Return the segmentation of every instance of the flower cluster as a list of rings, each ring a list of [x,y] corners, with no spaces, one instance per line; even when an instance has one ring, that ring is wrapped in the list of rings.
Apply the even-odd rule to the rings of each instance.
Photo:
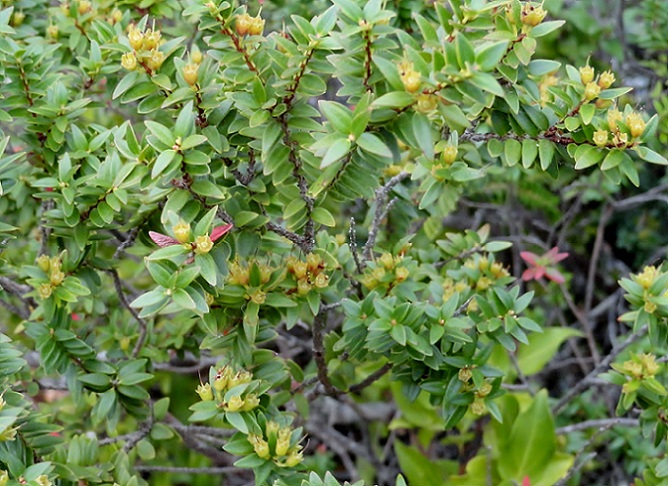
[[[294,429],[289,426],[280,426],[276,421],[266,421],[265,430],[262,435],[259,434],[249,433],[247,437],[248,442],[253,446],[254,451],[260,458],[270,460],[280,467],[294,467],[300,464],[303,459],[302,447],[299,443],[301,433],[298,429]]]
[[[370,262],[360,280],[364,287],[371,290],[381,287],[389,289],[406,280],[410,274],[410,270],[405,264],[403,253],[395,256],[386,252],[381,255],[375,262]]]
[[[492,392],[493,388],[492,384],[485,380],[481,381],[478,385],[474,379],[473,381],[473,370],[476,366],[465,366],[458,371],[458,378],[463,384],[463,392],[473,392],[473,400],[469,406],[470,411],[475,415],[481,415],[485,413],[486,409],[484,399]]]
[[[315,253],[311,253],[306,256],[306,260],[303,261],[293,256],[289,257],[286,262],[286,268],[289,274],[294,277],[296,284],[296,290],[299,295],[305,295],[312,291],[314,288],[320,290],[327,288],[329,284],[329,277],[324,273],[325,265],[320,255]]]
[[[633,395],[644,385],[651,391],[660,395],[667,395],[665,388],[654,378],[660,370],[660,365],[657,363],[654,354],[644,353],[639,355],[631,354],[630,359],[621,364],[612,363],[611,367],[625,378],[625,382],[622,387],[622,393],[626,395]]]
[[[55,288],[62,284],[66,274],[62,271],[62,261],[60,257],[49,257],[46,255],[41,255],[37,260],[37,265],[46,275],[48,279],[48,282],[42,282],[37,289],[40,298],[45,299],[49,298]]]
[[[494,261],[494,257],[491,255],[475,255],[467,260],[461,269],[456,271],[452,270],[448,272],[448,276],[443,283],[443,300],[446,301],[455,293],[464,293],[474,289],[477,291],[484,291],[495,284],[503,284],[508,281],[509,273],[502,263]]]
[[[230,412],[247,412],[256,408],[260,402],[258,394],[251,392],[252,387],[242,387],[239,385],[248,385],[253,381],[252,373],[246,370],[235,370],[228,365],[218,369],[210,382],[198,386],[196,392],[200,397],[202,401],[211,401],[216,400],[221,406],[223,410]]]
[[[131,72],[141,66],[150,76],[159,70],[165,59],[165,54],[158,49],[162,43],[161,32],[154,28],[143,31],[133,24],[128,27],[128,41],[133,51],[124,53],[121,59],[121,66]]]
[[[259,13],[256,17],[252,17],[246,12],[236,17],[235,28],[238,35],[242,36],[251,35],[262,35],[264,29],[265,21],[261,18]]]

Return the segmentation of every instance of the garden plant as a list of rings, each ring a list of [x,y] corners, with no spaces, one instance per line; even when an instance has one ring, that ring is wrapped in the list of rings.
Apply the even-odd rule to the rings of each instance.
[[[3,0],[0,11],[0,440],[0,485],[274,485],[278,486],[395,485],[539,486],[589,484],[668,485],[668,396],[664,355],[668,338],[668,274],[664,217],[656,205],[666,203],[668,111],[663,82],[668,77],[660,53],[668,43],[650,24],[668,25],[668,8],[649,0],[620,9],[621,31],[637,49],[650,83],[637,97],[625,84],[630,49],[606,30],[582,22],[582,13],[605,9],[606,2],[487,0],[317,0],[311,3],[201,0]]]

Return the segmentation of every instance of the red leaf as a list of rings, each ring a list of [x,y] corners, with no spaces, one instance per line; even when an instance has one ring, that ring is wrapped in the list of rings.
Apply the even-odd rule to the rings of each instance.
[[[522,481],[522,485],[520,486],[531,486],[530,480],[529,476],[525,476]]]
[[[537,263],[538,255],[528,251],[522,251],[521,253],[520,251],[520,256],[523,260],[532,265],[536,265]]]
[[[234,225],[230,224],[224,224],[226,225],[221,225],[214,228],[211,233],[210,238],[214,243],[217,240],[232,229]]]
[[[152,231],[149,231],[149,236],[156,244],[162,248],[169,246],[176,245],[180,245],[179,241],[173,238],[163,234]]]

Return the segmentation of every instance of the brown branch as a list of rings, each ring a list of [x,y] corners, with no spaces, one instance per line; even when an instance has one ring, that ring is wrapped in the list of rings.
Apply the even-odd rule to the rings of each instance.
[[[324,387],[325,392],[327,395],[334,396],[340,395],[342,392],[338,390],[332,385],[327,372],[327,364],[325,360],[324,353],[323,333],[325,326],[325,318],[326,312],[322,308],[315,317],[313,323],[313,353],[317,368],[317,375],[319,380]]]
[[[368,376],[360,382],[354,385],[350,386],[347,393],[356,393],[369,386],[379,379],[392,369],[392,364],[388,362],[379,369],[373,373]]]

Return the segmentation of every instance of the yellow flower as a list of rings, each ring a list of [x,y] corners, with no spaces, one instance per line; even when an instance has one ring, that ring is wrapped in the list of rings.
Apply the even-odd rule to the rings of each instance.
[[[47,475],[41,475],[37,477],[35,481],[41,486],[51,486],[52,484]]]
[[[128,52],[123,54],[121,58],[121,64],[123,68],[127,70],[132,71],[136,69],[138,64],[137,59],[134,52]]]
[[[328,276],[323,273],[321,273],[315,278],[314,285],[316,288],[321,289],[328,287]]]
[[[248,411],[252,410],[258,406],[260,402],[259,398],[254,394],[248,394],[244,400],[243,406],[241,407],[241,411]]]
[[[617,132],[613,138],[613,143],[615,146],[622,147],[626,147],[628,144],[628,135],[625,133]]]
[[[44,283],[39,286],[38,291],[39,297],[44,300],[48,299],[51,295],[53,290],[53,288],[50,284]]]
[[[464,383],[467,383],[472,377],[472,373],[470,369],[471,368],[466,367],[459,369],[458,375],[458,379]]]
[[[183,67],[182,72],[184,79],[190,86],[194,86],[197,82],[198,78],[198,71],[199,65],[195,63],[188,63]]]
[[[147,67],[153,71],[157,71],[161,66],[164,61],[165,56],[164,53],[156,49],[151,51],[151,56],[147,59],[146,63]]]
[[[617,125],[617,121],[621,121],[623,118],[622,113],[617,109],[612,109],[607,111],[607,119],[608,125],[611,131],[616,132],[618,129]]]
[[[638,356],[644,369],[644,377],[654,377],[658,372],[660,367],[658,363],[657,363],[653,354],[645,353]]]
[[[421,78],[420,74],[416,71],[412,71],[414,70],[408,72],[403,76],[401,78],[405,88],[409,93],[413,93],[417,92],[420,88],[421,84]]]
[[[237,372],[234,376],[230,378],[228,388],[232,388],[241,384],[249,383],[252,379],[252,373],[245,370],[240,370],[242,371]]]
[[[605,130],[600,129],[602,130],[597,130],[593,135],[593,140],[595,144],[599,147],[604,147],[607,145],[608,139],[608,132]]]
[[[47,36],[52,39],[57,39],[59,34],[59,29],[57,25],[49,25],[46,30]]]
[[[186,222],[181,221],[173,226],[172,230],[177,241],[182,244],[188,242],[190,239],[191,233],[191,229],[190,224]]]
[[[528,26],[534,27],[540,24],[546,16],[547,12],[540,6],[535,7],[529,3],[526,3],[522,5],[521,18],[522,23]]]
[[[480,387],[477,392],[478,397],[484,397],[488,395],[492,391],[492,387],[490,383],[486,382],[484,382]]]
[[[311,291],[312,287],[310,283],[307,280],[303,279],[304,280],[299,280],[297,286],[299,296],[300,295],[305,295],[309,293]]]
[[[248,33],[251,26],[253,20],[251,16],[247,13],[243,13],[236,18],[235,25],[235,29],[238,35],[244,36]]]
[[[128,34],[128,39],[131,46],[134,50],[138,50],[142,48],[144,34],[137,28],[133,26]]]
[[[601,87],[597,84],[593,82],[589,82],[586,86],[584,96],[587,101],[593,100],[594,99],[599,96],[601,89]]]
[[[46,255],[41,255],[41,256],[37,258],[36,262],[38,266],[41,270],[45,272],[49,272],[50,266],[50,258]]]
[[[191,58],[192,62],[196,64],[200,64],[201,63],[203,59],[203,55],[201,51],[197,49],[196,49],[191,52]]]
[[[472,413],[479,416],[485,413],[486,409],[486,407],[483,400],[476,398],[470,407]]]
[[[640,114],[634,112],[630,112],[626,117],[626,124],[631,132],[631,136],[635,138],[640,136],[644,132],[646,125]]]
[[[11,427],[4,430],[0,435],[0,442],[8,441],[12,441],[15,440],[17,434],[17,430],[19,430],[15,427]]]
[[[205,383],[207,384],[200,384],[196,390],[196,392],[200,397],[202,401],[212,401],[214,398],[210,383]]]
[[[80,0],[79,4],[78,5],[78,14],[83,15],[91,11],[92,7],[92,5],[90,1],[86,0]]]
[[[264,304],[264,303],[266,299],[266,293],[259,289],[258,289],[253,292],[253,293],[249,295],[251,302],[252,302],[259,305]]]
[[[161,35],[161,31],[152,30],[148,30],[144,35],[142,42],[142,49],[149,51],[158,47],[160,43]]]
[[[397,267],[395,271],[395,279],[397,282],[401,282],[405,281],[408,277],[410,273],[408,269],[405,267]]]
[[[249,434],[247,438],[253,447],[256,454],[260,457],[264,459],[268,459],[270,455],[269,446],[266,440],[260,436],[255,434]]]
[[[608,88],[614,83],[616,79],[614,75],[611,71],[604,71],[600,76],[598,82],[599,86],[603,89],[607,89]]]
[[[117,8],[114,8],[111,13],[109,17],[109,21],[112,25],[116,24],[122,20],[123,16],[123,12]]]
[[[251,35],[262,35],[264,29],[265,21],[259,16],[252,18],[247,32]]]
[[[18,27],[22,25],[25,18],[25,14],[21,11],[16,11],[12,16],[11,21],[11,25],[14,27]]]
[[[417,98],[417,110],[422,113],[429,113],[433,111],[437,108],[437,97],[431,94],[421,93]]]
[[[9,479],[9,476],[7,471],[5,470],[0,470],[0,486],[4,486],[8,483]]]
[[[295,449],[289,453],[284,463],[286,467],[294,467],[300,464],[303,460],[303,453]]]
[[[208,234],[207,235],[199,236],[195,239],[196,248],[194,250],[196,254],[205,254],[209,252],[213,247],[213,243]]]
[[[244,404],[244,400],[239,396],[233,396],[227,403],[225,406],[225,411],[235,412],[240,411]]]
[[[645,289],[648,289],[653,283],[659,273],[655,266],[646,266],[640,274],[633,276],[635,281],[639,284]]]
[[[65,275],[62,271],[58,270],[56,271],[52,271],[50,277],[50,281],[51,285],[55,287],[59,285],[64,281]]]
[[[581,77],[581,81],[585,86],[591,82],[592,82],[594,78],[595,72],[594,68],[588,65],[583,67],[579,68],[580,75]]]

